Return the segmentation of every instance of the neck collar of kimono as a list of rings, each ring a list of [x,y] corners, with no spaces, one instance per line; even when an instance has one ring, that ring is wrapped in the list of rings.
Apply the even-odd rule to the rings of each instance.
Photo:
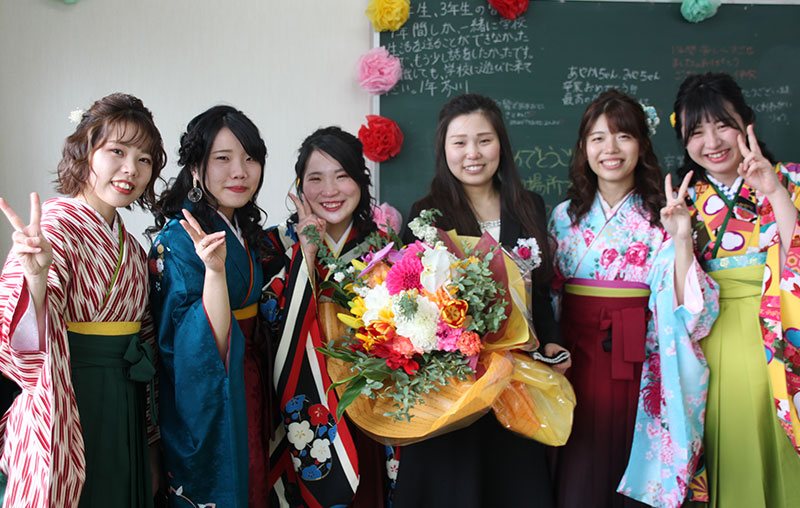
[[[218,210],[216,210],[217,215],[221,218],[231,231],[237,239],[242,246],[245,247],[245,243],[238,224],[238,220],[235,215],[233,223],[222,213]]]
[[[112,233],[118,233],[120,228],[122,225],[122,220],[118,212],[115,212],[112,222],[109,224],[101,214],[85,200],[78,197],[67,198],[83,207],[84,207],[91,211],[94,216],[103,224],[107,227],[109,227]]]
[[[613,216],[619,209],[633,194],[633,190],[631,190],[616,203],[613,207],[607,202],[598,190],[597,195],[606,218],[607,219]]]
[[[353,226],[353,222],[351,221],[347,228],[340,237],[338,241],[334,240],[326,231],[325,236],[325,241],[334,256],[338,258],[340,254],[342,249],[350,235]]]
[[[711,183],[714,184],[719,191],[722,192],[729,202],[734,202],[741,186],[743,180],[742,176],[738,176],[730,187],[725,184],[712,176],[710,173],[706,172],[706,176]]]

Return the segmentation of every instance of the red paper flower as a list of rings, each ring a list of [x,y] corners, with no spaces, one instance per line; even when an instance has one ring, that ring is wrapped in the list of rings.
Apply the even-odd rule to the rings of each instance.
[[[362,125],[358,133],[358,137],[362,143],[364,155],[369,159],[376,162],[382,162],[397,155],[401,148],[403,140],[403,135],[397,124],[393,121],[387,118],[376,115],[367,115],[367,125]]]
[[[503,17],[512,20],[516,18],[527,10],[529,4],[529,0],[489,0],[489,4]]]

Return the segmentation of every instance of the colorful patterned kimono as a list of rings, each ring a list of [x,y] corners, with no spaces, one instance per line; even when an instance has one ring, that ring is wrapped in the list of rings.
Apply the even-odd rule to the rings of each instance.
[[[254,250],[244,247],[221,218],[215,217],[213,231],[226,231],[226,278],[232,314],[227,358],[221,358],[202,300],[205,266],[196,253],[191,239],[175,218],[166,224],[154,242],[150,257],[152,309],[158,333],[160,353],[159,386],[159,413],[165,465],[171,506],[193,506],[243,508],[250,506],[266,506],[267,489],[266,420],[265,396],[268,385],[259,377],[263,371],[259,361],[262,355],[253,332],[258,300],[263,279],[261,265]]]
[[[765,196],[745,184],[740,186],[733,204],[711,183],[698,182],[691,191],[696,246],[707,271],[720,285],[720,315],[709,336],[701,342],[711,372],[706,423],[705,454],[709,485],[697,485],[696,499],[710,498],[710,506],[726,508],[800,507],[800,456],[800,425],[796,407],[800,383],[800,220],[796,226],[790,248],[784,254],[785,264],[781,267],[781,242],[771,205]],[[778,164],[775,168],[796,206],[800,208],[800,164]]]
[[[9,256],[0,279],[0,370],[23,389],[1,421],[3,444],[0,468],[8,477],[4,506],[68,508],[80,506],[139,507],[152,506],[145,408],[146,383],[154,374],[152,347],[141,343],[139,335],[152,342],[152,326],[147,309],[146,255],[135,238],[127,232],[117,216],[114,231],[92,207],[77,199],[57,198],[44,202],[41,226],[53,249],[53,262],[49,270],[46,297],[46,350],[39,351],[35,314],[19,263],[14,255]]]
[[[614,492],[656,507],[677,507],[682,504],[701,450],[708,371],[697,341],[708,333],[717,313],[717,289],[695,261],[687,274],[686,304],[676,308],[674,289],[674,245],[661,228],[652,226],[642,212],[640,197],[632,193],[606,218],[598,194],[588,214],[573,228],[567,212],[568,202],[561,203],[553,211],[549,230],[557,240],[557,277],[565,283],[562,316],[562,334],[574,358],[568,375],[575,388],[577,403],[572,434],[566,446],[559,450],[556,478],[558,506],[616,507],[641,505]]]
[[[338,401],[335,390],[328,391],[331,383],[326,366],[326,356],[314,350],[325,343],[318,316],[318,303],[330,299],[326,292],[320,292],[318,284],[327,276],[327,268],[318,264],[314,273],[310,275],[292,223],[269,229],[270,238],[277,250],[286,255],[278,255],[268,263],[267,273],[273,277],[263,290],[272,316],[276,322],[278,342],[273,374],[283,423],[278,423],[270,449],[270,463],[271,505],[276,506],[296,506],[319,507],[348,506],[353,502],[377,507],[381,505],[382,489],[380,455],[382,448],[367,438],[344,418],[337,422],[335,418]],[[349,260],[366,253],[369,249],[353,227],[339,254],[339,259]],[[361,479],[366,489],[362,488],[357,499],[353,501]],[[364,476],[359,477],[359,463]]]

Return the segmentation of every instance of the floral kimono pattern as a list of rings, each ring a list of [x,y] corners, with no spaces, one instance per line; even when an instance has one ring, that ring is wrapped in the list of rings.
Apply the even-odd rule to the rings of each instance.
[[[557,286],[570,279],[585,279],[608,282],[621,281],[650,287],[645,343],[645,358],[642,366],[633,440],[627,467],[617,490],[626,496],[654,506],[677,507],[682,504],[701,451],[708,372],[703,355],[697,342],[709,332],[718,310],[716,285],[694,261],[687,278],[687,286],[703,306],[692,310],[685,305],[675,308],[674,275],[674,245],[663,230],[652,226],[643,214],[639,197],[631,193],[610,218],[606,218],[598,195],[586,216],[574,227],[567,212],[568,202],[561,203],[553,210],[549,229],[558,241],[556,258]]]

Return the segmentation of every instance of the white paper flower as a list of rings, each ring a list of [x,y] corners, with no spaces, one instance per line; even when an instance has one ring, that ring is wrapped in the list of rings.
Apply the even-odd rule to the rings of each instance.
[[[395,317],[397,333],[410,339],[415,348],[427,353],[433,350],[438,343],[438,338],[436,334],[439,318],[439,310],[436,305],[420,295],[415,296],[418,307],[417,312],[409,318],[403,316],[398,306],[393,306],[393,310]]]
[[[301,422],[294,422],[289,424],[287,437],[290,443],[298,450],[303,450],[314,437],[314,433],[310,428],[310,423],[306,420]]]
[[[449,280],[451,275],[450,268],[452,260],[451,255],[445,246],[440,243],[435,248],[426,250],[423,254],[421,260],[423,266],[423,270],[420,275],[420,282],[425,289],[431,293],[435,293],[445,282]]]
[[[331,458],[330,445],[330,441],[327,439],[316,439],[313,443],[310,452],[311,457],[315,459],[320,462],[325,462]]]

